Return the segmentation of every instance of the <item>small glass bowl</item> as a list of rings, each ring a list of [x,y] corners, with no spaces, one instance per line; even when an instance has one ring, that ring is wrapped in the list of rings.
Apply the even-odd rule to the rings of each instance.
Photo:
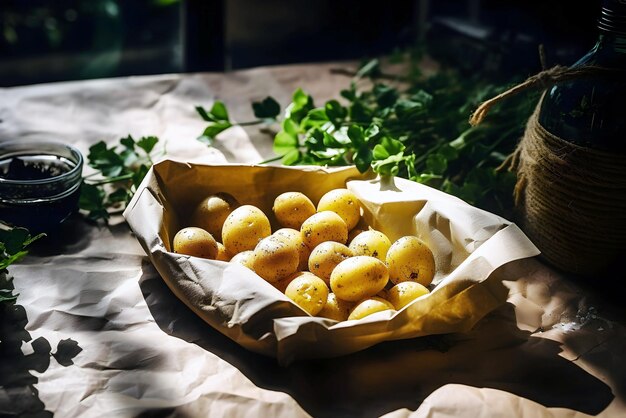
[[[83,157],[79,150],[72,146],[56,142],[7,141],[0,144],[0,220],[15,226],[28,228],[31,233],[47,232],[53,230],[78,209],[78,203],[82,179]]]

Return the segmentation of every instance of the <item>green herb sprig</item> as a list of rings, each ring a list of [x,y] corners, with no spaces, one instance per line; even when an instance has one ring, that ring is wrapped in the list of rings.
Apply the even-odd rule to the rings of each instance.
[[[349,87],[339,92],[340,98],[327,101],[321,106],[315,106],[313,97],[300,88],[295,91],[281,119],[279,105],[271,97],[264,100],[272,104],[271,117],[262,118],[256,111],[259,104],[252,104],[260,123],[279,123],[281,128],[274,137],[273,150],[278,156],[264,162],[280,160],[286,165],[308,165],[339,166],[353,164],[362,172],[372,170],[382,176],[399,176],[434,187],[459,197],[474,205],[508,216],[513,206],[511,194],[516,178],[511,172],[497,170],[514,148],[535,103],[532,98],[514,98],[505,105],[494,108],[485,123],[472,128],[468,122],[469,116],[480,102],[501,92],[517,80],[499,86],[476,77],[469,77],[447,68],[429,77],[424,77],[412,60],[405,74],[394,76],[383,73],[378,59],[366,63],[354,74]],[[197,108],[203,119],[211,122],[199,139],[210,145],[216,134],[236,124],[228,120],[228,112],[222,102],[217,102],[210,113]],[[365,77],[368,82],[364,88],[361,82]]]
[[[108,220],[112,214],[120,212],[125,208],[153,163],[156,156],[165,154],[165,146],[158,153],[155,148],[160,139],[154,136],[146,136],[136,140],[130,135],[120,139],[119,144],[109,147],[103,140],[90,147],[87,157],[87,164],[98,171],[83,179],[78,207],[85,212],[87,217],[92,220]]]
[[[42,233],[32,237],[27,229],[18,227],[10,227],[0,224],[0,302],[10,302],[15,301],[18,295],[13,294],[13,287],[10,282],[7,269],[10,265],[17,262],[21,259],[28,253],[27,248],[30,244],[46,235]]]

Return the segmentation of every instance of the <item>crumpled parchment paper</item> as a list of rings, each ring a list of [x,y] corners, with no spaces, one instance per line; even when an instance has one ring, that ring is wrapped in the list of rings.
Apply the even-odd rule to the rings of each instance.
[[[209,324],[250,350],[277,358],[282,365],[298,359],[333,357],[355,352],[385,341],[470,330],[479,319],[506,301],[507,292],[501,276],[491,274],[506,263],[536,255],[540,252],[515,225],[500,217],[471,206],[461,200],[426,186],[398,178],[387,181],[366,178],[354,168],[327,169],[316,167],[293,168],[268,166],[187,164],[173,161],[162,161],[151,169],[124,215],[150,259],[177,297]],[[228,192],[242,204],[255,205],[269,215],[275,197],[286,191],[301,191],[315,203],[329,190],[342,187],[352,190],[360,200],[367,224],[387,235],[392,242],[405,235],[421,237],[433,251],[437,270],[433,292],[398,311],[382,311],[358,321],[337,321],[309,316],[275,288],[248,269],[237,264],[176,254],[171,251],[171,242],[177,231],[186,226],[189,212],[204,197],[217,192]]]

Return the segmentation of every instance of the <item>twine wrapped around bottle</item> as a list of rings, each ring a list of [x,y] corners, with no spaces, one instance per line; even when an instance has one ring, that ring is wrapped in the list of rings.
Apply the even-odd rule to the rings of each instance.
[[[551,134],[538,121],[541,99],[526,126],[524,135],[513,154],[501,166],[517,173],[517,181],[514,191],[515,202],[521,214],[521,227],[541,251],[544,258],[556,267],[569,272],[586,276],[606,272],[617,259],[626,253],[626,155],[615,154],[580,146]],[[530,78],[521,84],[482,104],[469,121],[474,125],[481,122],[490,107],[504,98],[530,87],[539,86],[545,89],[561,82],[591,75],[616,76],[615,70],[593,67],[585,67],[574,69],[563,67],[554,67]]]

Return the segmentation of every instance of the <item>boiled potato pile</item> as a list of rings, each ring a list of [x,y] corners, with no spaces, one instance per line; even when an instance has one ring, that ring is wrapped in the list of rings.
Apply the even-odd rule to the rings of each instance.
[[[359,201],[353,193],[346,189],[334,189],[323,195],[316,207],[308,197],[299,192],[287,192],[276,197],[270,216],[281,228],[272,233],[270,218],[257,207],[250,205],[240,205],[234,197],[226,193],[218,193],[208,197],[198,204],[191,217],[192,226],[181,229],[173,238],[173,250],[178,253],[241,264],[253,271],[291,299],[309,314],[339,321],[360,319],[376,312],[387,310],[399,310],[426,294],[435,274],[435,264],[433,253],[423,241],[414,236],[404,236],[392,243],[384,233],[363,226]]]

